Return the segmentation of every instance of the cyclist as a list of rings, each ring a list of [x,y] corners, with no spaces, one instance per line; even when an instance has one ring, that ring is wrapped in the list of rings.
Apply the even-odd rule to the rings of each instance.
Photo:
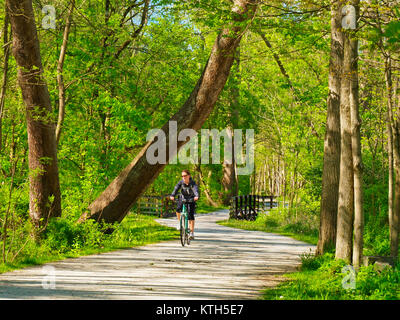
[[[188,200],[193,198],[194,201],[197,201],[199,198],[199,192],[198,187],[193,179],[192,179],[188,170],[182,170],[182,179],[176,185],[170,197],[171,200],[174,200],[177,193],[181,188],[181,196]],[[195,206],[196,206],[195,202],[190,202],[186,204],[188,211],[188,216],[190,232],[190,238],[194,240],[194,220]],[[176,214],[178,221],[178,230],[180,227],[179,223],[180,219],[180,215],[182,211],[183,205],[182,199],[179,197],[177,204]]]

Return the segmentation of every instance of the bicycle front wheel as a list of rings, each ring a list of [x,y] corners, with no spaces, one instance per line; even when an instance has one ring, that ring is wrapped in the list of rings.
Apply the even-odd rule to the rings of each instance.
[[[187,245],[190,245],[190,233],[188,232],[186,232],[186,241]]]
[[[182,214],[180,221],[180,239],[182,246],[185,246],[186,236],[187,238],[186,231],[184,217]]]

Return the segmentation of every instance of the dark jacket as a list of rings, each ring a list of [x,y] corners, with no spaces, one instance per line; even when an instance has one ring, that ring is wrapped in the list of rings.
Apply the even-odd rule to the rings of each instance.
[[[176,185],[171,195],[171,196],[175,197],[178,191],[181,190],[181,194],[183,195],[185,199],[187,199],[195,197],[199,197],[199,192],[198,187],[194,180],[190,177],[188,186],[185,184],[183,180],[180,180]]]

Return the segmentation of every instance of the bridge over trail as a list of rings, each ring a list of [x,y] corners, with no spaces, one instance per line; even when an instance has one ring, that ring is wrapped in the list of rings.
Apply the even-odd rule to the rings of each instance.
[[[280,235],[255,231],[238,230],[218,225],[216,221],[228,218],[228,209],[217,212],[196,216],[196,239],[188,246],[182,247],[177,240],[71,259],[46,264],[54,268],[55,289],[44,289],[43,284],[43,266],[37,266],[11,272],[0,274],[0,299],[222,299],[257,299],[263,288],[277,285],[283,279],[282,274],[293,271],[300,262],[299,254],[315,249],[314,246]],[[176,219],[157,219],[161,224],[176,227]]]

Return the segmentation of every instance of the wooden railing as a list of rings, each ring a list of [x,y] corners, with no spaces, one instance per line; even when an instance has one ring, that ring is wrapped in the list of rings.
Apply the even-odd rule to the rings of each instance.
[[[230,211],[230,219],[250,220],[251,221],[256,219],[258,212],[267,210],[278,206],[276,201],[273,200],[277,198],[274,196],[248,195],[244,195],[240,196],[236,196],[231,198]]]
[[[157,215],[159,217],[168,217],[175,216],[176,207],[175,202],[169,199],[170,195],[166,194],[167,195],[144,195],[140,197],[137,203],[137,214]]]

